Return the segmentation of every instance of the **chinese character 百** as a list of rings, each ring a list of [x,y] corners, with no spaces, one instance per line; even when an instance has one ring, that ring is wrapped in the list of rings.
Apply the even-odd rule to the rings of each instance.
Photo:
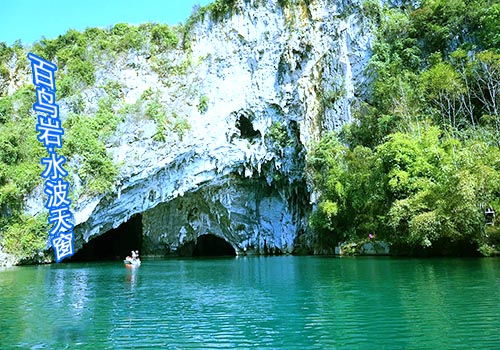
[[[56,91],[54,74],[57,69],[56,65],[38,56],[28,52],[27,58],[31,61],[33,82],[34,86],[43,86],[52,91]]]

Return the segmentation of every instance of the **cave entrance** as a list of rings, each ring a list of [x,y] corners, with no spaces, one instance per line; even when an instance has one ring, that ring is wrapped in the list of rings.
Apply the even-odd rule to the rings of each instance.
[[[235,249],[224,239],[219,237],[212,234],[206,234],[199,237],[198,238],[193,250],[193,257],[203,257],[226,256],[236,256]]]
[[[122,260],[134,250],[139,250],[141,253],[142,245],[142,214],[135,214],[127,222],[123,223],[118,227],[107,232],[91,240],[87,243],[72,257],[71,261],[87,261],[110,260]]]
[[[253,125],[250,119],[244,115],[239,115],[236,120],[236,126],[237,128],[240,132],[241,137],[245,139],[254,139],[260,137],[261,137],[261,135],[260,131],[254,129]]]
[[[233,257],[236,256],[236,252],[234,248],[224,239],[212,234],[206,234],[198,237],[196,242],[192,241],[186,243],[179,248],[178,252],[180,256],[195,257],[225,257],[229,256]]]

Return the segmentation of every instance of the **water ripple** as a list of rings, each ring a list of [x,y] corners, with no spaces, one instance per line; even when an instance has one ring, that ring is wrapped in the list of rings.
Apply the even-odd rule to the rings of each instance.
[[[128,270],[117,264],[65,264],[52,266],[19,268],[0,272],[0,342],[2,349],[262,349],[449,349],[500,348],[500,263],[499,259],[469,260],[332,259],[308,257],[277,257],[273,258],[145,261],[139,270]]]

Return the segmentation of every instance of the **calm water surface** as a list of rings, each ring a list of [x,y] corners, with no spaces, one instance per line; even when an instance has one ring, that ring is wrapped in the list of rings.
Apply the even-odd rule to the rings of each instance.
[[[366,258],[270,257],[223,259],[145,261],[138,270],[127,269],[118,262],[22,267],[0,271],[0,349],[207,349],[211,348],[326,349],[500,349],[500,259],[438,259],[434,260]]]

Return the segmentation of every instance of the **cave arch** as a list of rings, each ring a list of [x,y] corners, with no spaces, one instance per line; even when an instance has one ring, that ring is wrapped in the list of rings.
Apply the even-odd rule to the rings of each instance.
[[[198,237],[196,241],[191,241],[187,242],[180,246],[177,250],[178,255],[182,257],[233,257],[237,255],[235,250],[232,245],[222,238],[212,234],[205,234]]]
[[[232,245],[222,238],[212,234],[206,234],[199,236],[194,246],[192,256],[195,257],[203,257],[226,256],[236,256],[236,252]]]
[[[242,138],[247,139],[252,139],[259,138],[261,135],[260,131],[254,129],[252,121],[244,115],[239,115],[236,121],[236,127],[239,131]]]
[[[131,250],[137,250],[141,251],[143,238],[142,225],[142,214],[135,214],[127,221],[123,223],[118,227],[110,230],[84,244],[74,255],[69,261],[90,261],[113,260],[121,260],[130,254]]]
[[[260,131],[254,128],[253,123],[255,116],[253,112],[248,110],[241,110],[237,112],[233,112],[235,119],[235,126],[239,133],[239,137],[245,139],[251,140],[262,137]]]

